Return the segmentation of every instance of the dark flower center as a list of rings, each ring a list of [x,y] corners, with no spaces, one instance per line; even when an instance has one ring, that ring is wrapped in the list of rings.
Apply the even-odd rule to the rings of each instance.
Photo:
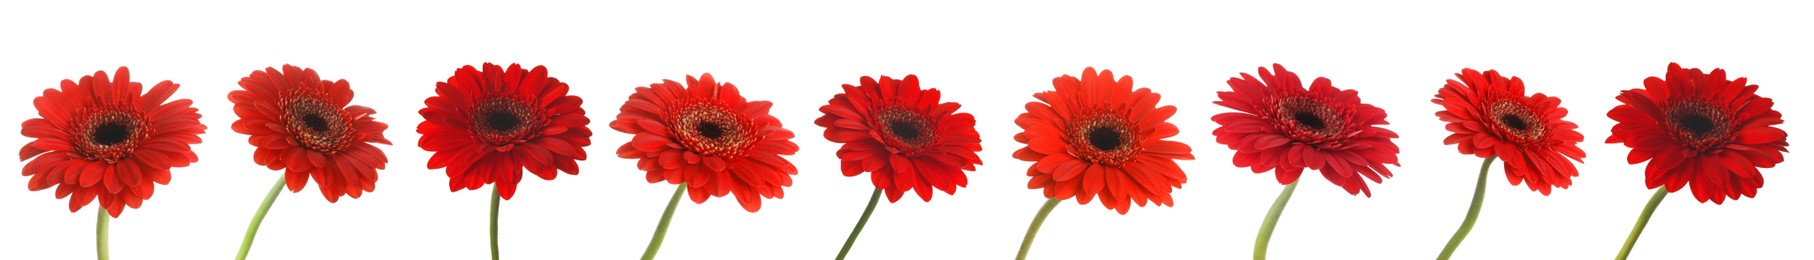
[[[724,129],[714,122],[705,121],[701,121],[694,127],[698,134],[704,137],[712,139],[718,139],[724,135]]]
[[[545,121],[545,117],[522,102],[507,98],[495,98],[482,102],[472,110],[470,118],[471,124],[470,129],[480,141],[494,145],[502,146],[526,139],[529,134],[538,131]]]
[[[1075,122],[1068,130],[1066,142],[1078,152],[1074,156],[1094,163],[1115,165],[1130,160],[1140,152],[1140,137],[1134,134],[1134,129],[1129,122],[1115,115],[1100,115],[1089,119]]]
[[[1098,150],[1107,151],[1114,151],[1122,145],[1122,137],[1120,132],[1108,127],[1097,127],[1089,130],[1088,136],[1089,144]]]
[[[507,132],[516,128],[521,124],[522,120],[508,110],[495,110],[485,116],[485,121],[487,125],[491,130],[501,132]]]
[[[307,97],[298,97],[287,101],[284,106],[284,113],[286,128],[301,145],[312,150],[327,153],[333,153],[349,144],[352,134],[339,109],[330,106],[321,100]]]
[[[1715,126],[1712,120],[1703,115],[1687,115],[1675,118],[1675,123],[1680,126],[1688,130],[1695,135],[1703,135],[1713,131]]]
[[[936,138],[927,119],[919,113],[900,108],[888,108],[875,115],[874,121],[881,134],[887,136],[881,141],[893,149],[910,153],[916,151],[925,144]]]
[[[1671,105],[1665,114],[1667,127],[1675,136],[1689,148],[1700,151],[1721,147],[1733,139],[1733,124],[1729,118],[1728,113],[1704,102],[1688,101]]]
[[[131,131],[130,127],[120,122],[105,122],[93,129],[90,134],[90,138],[97,144],[109,146],[124,142],[128,138]]]
[[[1494,132],[1503,140],[1515,143],[1527,143],[1539,141],[1546,137],[1547,130],[1541,118],[1524,105],[1508,100],[1502,100],[1494,103],[1487,108],[1487,116],[1498,124]]]
[[[102,161],[111,163],[131,155],[138,143],[143,142],[149,133],[145,127],[144,122],[138,115],[127,111],[105,111],[88,114],[78,121],[73,128],[81,132],[74,133],[71,143],[74,147],[74,156],[94,161]]]
[[[1275,106],[1272,117],[1280,129],[1295,140],[1309,142],[1315,142],[1338,136],[1345,131],[1346,126],[1343,118],[1332,108],[1315,99],[1308,97],[1288,97],[1278,101]]]
[[[1316,130],[1323,130],[1326,126],[1323,120],[1313,113],[1306,111],[1300,111],[1292,114],[1293,119],[1300,125]]]
[[[725,108],[708,104],[695,104],[690,106],[678,109],[676,113],[669,117],[668,125],[675,140],[689,150],[702,155],[711,155],[733,157],[741,156],[743,152],[755,143],[760,138],[736,114]]]
[[[1527,130],[1529,126],[1527,124],[1524,120],[1514,115],[1508,115],[1503,115],[1499,117],[1500,123],[1505,126],[1520,131]]]

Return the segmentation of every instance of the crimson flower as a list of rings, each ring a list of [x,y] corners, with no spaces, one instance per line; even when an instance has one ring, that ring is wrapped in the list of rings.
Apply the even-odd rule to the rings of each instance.
[[[1713,69],[1710,75],[1698,69],[1685,69],[1672,62],[1664,78],[1651,77],[1644,80],[1644,88],[1625,90],[1616,98],[1623,103],[1608,111],[1608,116],[1617,122],[1607,143],[1621,143],[1630,148],[1628,162],[1634,164],[1649,161],[1645,174],[1648,188],[1665,187],[1670,193],[1689,185],[1697,200],[1719,204],[1728,199],[1754,196],[1764,182],[1758,168],[1771,168],[1784,160],[1783,153],[1787,151],[1786,132],[1773,126],[1784,122],[1781,113],[1772,109],[1773,100],[1756,95],[1757,85],[1747,83],[1744,77],[1728,80],[1723,69]]]
[[[899,80],[884,76],[879,81],[865,75],[858,86],[843,85],[844,93],[835,95],[820,111],[826,113],[814,123],[825,128],[824,136],[831,141],[844,144],[837,153],[841,161],[843,175],[851,177],[870,171],[873,184],[884,191],[891,202],[895,202],[908,190],[914,190],[924,200],[929,202],[934,188],[953,195],[957,187],[968,185],[964,170],[974,171],[981,160],[975,153],[982,150],[973,115],[955,112],[961,105],[951,102],[939,103],[940,93],[937,89],[921,89],[917,75],[909,75]]]
[[[1066,74],[1053,80],[1055,91],[1040,92],[1033,96],[1041,101],[1026,103],[1027,112],[1020,115],[1014,122],[1024,130],[1013,138],[1027,146],[1014,152],[1015,158],[1036,163],[1028,168],[1028,188],[1043,188],[1045,197],[1061,200],[1076,197],[1081,205],[1099,197],[1103,207],[1125,214],[1135,203],[1144,207],[1149,200],[1158,205],[1172,206],[1170,191],[1186,182],[1186,175],[1174,160],[1193,159],[1190,147],[1182,143],[1163,139],[1179,134],[1179,128],[1165,121],[1177,111],[1173,106],[1157,106],[1160,95],[1146,88],[1134,89],[1133,78],[1126,76],[1116,79],[1111,71],[1086,68],[1081,79]]]
[[[372,108],[349,104],[354,94],[346,80],[331,81],[321,80],[314,70],[284,64],[282,71],[271,68],[253,72],[238,83],[244,89],[232,91],[228,96],[234,104],[234,111],[241,118],[232,124],[233,131],[251,136],[248,142],[255,146],[254,161],[273,170],[284,170],[286,187],[293,192],[300,192],[312,177],[327,201],[334,202],[341,196],[360,197],[362,193],[372,191],[378,176],[375,170],[384,168],[389,159],[371,143],[391,144],[381,133],[389,126],[374,120]]]
[[[620,109],[620,113],[610,124],[610,128],[635,136],[616,151],[619,158],[638,159],[638,168],[646,172],[646,179],[652,183],[665,181],[671,184],[684,184],[691,201],[702,203],[709,197],[733,195],[746,211],[755,212],[761,208],[761,198],[780,198],[784,196],[783,187],[792,186],[791,175],[796,174],[797,168],[779,155],[793,155],[800,148],[790,140],[795,134],[783,128],[780,121],[768,113],[772,103],[765,101],[747,101],[733,84],[716,82],[709,73],[696,78],[688,76],[685,85],[669,80],[636,89]]]
[[[1571,178],[1579,174],[1570,159],[1580,162],[1586,153],[1575,145],[1585,138],[1576,131],[1577,125],[1563,119],[1568,110],[1559,107],[1561,99],[1539,93],[1527,97],[1522,79],[1515,77],[1508,79],[1492,69],[1483,74],[1473,69],[1465,69],[1456,75],[1460,80],[1449,80],[1432,101],[1446,109],[1435,113],[1441,120],[1448,123],[1446,129],[1453,133],[1443,140],[1445,144],[1456,144],[1461,154],[1472,154],[1482,158],[1497,157],[1505,161],[1504,172],[1512,185],[1526,183],[1530,189],[1548,195],[1552,187],[1567,188],[1572,184]]]
[[[23,174],[30,177],[26,187],[34,191],[56,187],[57,198],[69,198],[69,208],[72,213],[97,199],[111,217],[117,218],[125,207],[137,208],[154,194],[154,184],[169,184],[171,167],[184,167],[198,160],[190,145],[202,142],[199,136],[207,128],[199,122],[200,116],[190,100],[182,99],[166,102],[180,85],[163,80],[141,94],[142,84],[130,80],[128,68],[120,67],[110,80],[106,72],[98,71],[77,81],[63,80],[59,89],[48,89],[32,101],[40,117],[26,120],[22,125],[22,135],[35,139],[20,149],[20,160],[32,160],[23,167]]]
[[[1371,194],[1366,181],[1378,182],[1393,175],[1383,164],[1399,165],[1396,154],[1400,151],[1390,139],[1399,137],[1395,132],[1376,126],[1386,124],[1384,110],[1361,102],[1356,91],[1336,89],[1327,78],[1317,77],[1306,90],[1296,74],[1286,70],[1282,65],[1273,64],[1276,75],[1262,67],[1258,77],[1244,73],[1227,81],[1234,91],[1217,92],[1220,99],[1216,104],[1240,111],[1215,115],[1211,119],[1221,125],[1213,131],[1218,142],[1237,151],[1232,161],[1238,167],[1250,167],[1256,174],[1276,169],[1275,175],[1281,184],[1294,184],[1306,168],[1320,171],[1325,178],[1352,194]]]
[[[583,147],[590,145],[591,132],[587,127],[590,121],[585,114],[580,97],[568,95],[568,85],[547,75],[547,69],[541,65],[527,71],[515,63],[506,69],[486,62],[481,70],[468,65],[460,68],[446,82],[437,82],[436,95],[425,100],[427,107],[419,111],[426,120],[418,125],[417,132],[422,134],[418,146],[435,154],[426,162],[429,169],[446,168],[451,191],[475,190],[487,184],[497,183],[496,190],[503,199],[511,198],[525,169],[539,177],[548,180],[555,179],[557,171],[578,175],[577,161],[587,158]]]

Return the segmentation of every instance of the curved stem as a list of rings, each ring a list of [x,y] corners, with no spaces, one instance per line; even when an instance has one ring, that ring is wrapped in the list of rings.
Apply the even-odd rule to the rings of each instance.
[[[1043,205],[1034,218],[1031,223],[1020,247],[1016,260],[1025,260],[1039,229],[1051,211],[1059,204],[1060,200],[1055,198],[1049,198],[1047,202]]]
[[[648,245],[641,259],[646,260],[652,260],[659,250],[663,241],[673,215],[682,195],[686,189],[687,184],[683,183],[675,190],[656,228],[655,232]]]
[[[264,218],[277,197],[286,184],[284,176],[279,176],[276,182],[270,190],[250,222],[243,238],[235,259],[242,260],[246,259],[251,246]]]
[[[1483,206],[1484,192],[1490,167],[1496,156],[1486,158],[1482,164],[1477,182],[1471,205],[1462,224],[1455,233],[1439,255],[1438,260],[1445,260],[1449,259],[1469,233],[1475,224],[1480,211]]]
[[[1659,187],[1650,199],[1640,215],[1622,248],[1616,258],[1618,260],[1623,260],[1627,258],[1640,235],[1663,198],[1669,193],[1666,187]]]
[[[500,259],[498,237],[499,230],[498,225],[498,220],[500,201],[501,198],[496,185],[493,185],[493,191],[490,202],[490,216],[489,221],[491,258],[494,260]]]
[[[1254,249],[1254,259],[1259,260],[1265,259],[1266,252],[1274,229],[1285,206],[1289,201],[1299,181],[1294,181],[1283,189],[1276,199],[1264,220],[1261,228],[1256,238]]]
[[[97,260],[105,260],[109,259],[108,246],[108,230],[110,217],[105,207],[96,207],[99,209],[97,217],[96,232]]]
[[[867,206],[856,225],[850,234],[836,258],[836,259],[841,260],[845,259],[846,256],[869,219],[877,204],[882,193],[882,189],[876,189],[872,194]]]

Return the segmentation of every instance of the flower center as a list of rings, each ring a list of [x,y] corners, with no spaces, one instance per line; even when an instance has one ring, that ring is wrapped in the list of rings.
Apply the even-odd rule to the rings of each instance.
[[[103,145],[114,145],[125,141],[131,131],[130,127],[120,122],[107,122],[95,127],[91,132],[90,137],[96,144]]]
[[[1315,100],[1304,97],[1291,97],[1280,100],[1275,108],[1273,117],[1281,129],[1295,140],[1310,142],[1337,136],[1345,130],[1345,123],[1335,110]]]
[[[670,126],[674,126],[670,131],[676,136],[676,140],[691,151],[704,155],[713,155],[735,157],[741,155],[743,151],[755,143],[755,134],[743,124],[741,119],[735,114],[723,108],[706,104],[696,104],[682,109],[670,119]]]
[[[143,141],[150,134],[144,126],[144,122],[138,115],[124,111],[91,112],[83,119],[76,122],[74,128],[80,131],[72,139],[76,156],[93,161],[101,161],[112,163],[131,155],[137,144]]]
[[[1487,111],[1489,118],[1493,118],[1498,125],[1495,129],[1502,138],[1515,143],[1526,143],[1538,141],[1545,137],[1546,129],[1541,120],[1533,112],[1523,105],[1509,101],[1502,100],[1492,104]]]
[[[1066,139],[1078,153],[1073,156],[1101,164],[1118,164],[1132,159],[1142,149],[1137,145],[1140,141],[1138,136],[1134,135],[1133,130],[1128,121],[1111,115],[1103,115],[1090,119],[1077,122],[1072,125]]]
[[[899,151],[914,152],[936,138],[932,133],[931,125],[927,119],[919,114],[909,110],[898,108],[888,108],[875,115],[875,121],[882,134],[886,136],[882,141],[889,147]]]
[[[1723,146],[1732,138],[1732,124],[1727,114],[1713,106],[1702,102],[1689,101],[1674,105],[1665,113],[1667,128],[1671,130],[1675,136],[1690,148],[1698,151],[1716,148]]]
[[[481,141],[495,145],[506,145],[520,141],[529,133],[533,132],[543,124],[541,115],[523,103],[515,100],[504,98],[496,98],[481,103],[473,110],[471,120],[472,124],[471,129]]]
[[[339,110],[318,99],[303,97],[298,97],[285,102],[284,109],[284,118],[287,130],[306,148],[316,151],[330,154],[338,151],[349,143],[351,132],[347,123]]]

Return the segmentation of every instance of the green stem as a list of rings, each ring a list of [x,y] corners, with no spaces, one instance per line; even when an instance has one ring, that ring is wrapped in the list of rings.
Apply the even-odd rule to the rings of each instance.
[[[246,259],[257,232],[259,229],[263,220],[279,194],[286,184],[284,176],[279,176],[276,182],[269,191],[267,195],[253,217],[245,233],[235,259],[242,260]]]
[[[99,208],[97,217],[96,232],[97,260],[105,260],[109,259],[108,248],[108,230],[110,217],[105,207],[96,207]]]
[[[877,204],[882,193],[882,189],[876,189],[872,194],[867,206],[856,225],[850,234],[836,258],[836,259],[841,260],[845,259],[845,258],[864,227],[869,219]]]
[[[1259,260],[1264,260],[1270,239],[1280,216],[1284,208],[1294,191],[1298,181],[1295,181],[1285,187],[1275,200],[1267,215],[1257,236],[1254,247],[1254,259]]]
[[[1627,258],[1640,235],[1663,198],[1669,193],[1666,187],[1659,187],[1655,193],[1650,199],[1640,215],[1622,248],[1616,258],[1618,260],[1623,260]]]
[[[501,197],[496,185],[494,185],[490,201],[490,216],[489,221],[491,258],[494,260],[500,259],[498,237],[499,229],[498,222],[499,208],[501,200]]]
[[[654,259],[661,246],[673,215],[682,195],[686,191],[687,184],[683,183],[675,190],[669,202],[643,255],[641,259],[646,260],[650,260]]]
[[[1477,219],[1480,211],[1483,206],[1484,192],[1490,167],[1496,156],[1486,158],[1482,164],[1476,186],[1471,205],[1462,224],[1455,233],[1439,255],[1438,260],[1445,260],[1449,259],[1465,238],[1469,234]]]
[[[1059,204],[1060,200],[1055,198],[1050,198],[1042,207],[1038,212],[1030,225],[1021,245],[1016,260],[1025,260],[1039,229],[1051,211]]]

